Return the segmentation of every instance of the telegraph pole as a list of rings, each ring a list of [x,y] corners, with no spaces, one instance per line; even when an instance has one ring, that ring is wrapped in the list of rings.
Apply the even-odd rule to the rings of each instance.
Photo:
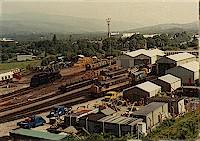
[[[111,38],[110,40],[111,35],[110,30],[110,26],[111,18],[107,18],[106,20],[108,28],[108,34],[107,32],[109,45],[110,53],[110,66],[111,64],[111,56],[112,52],[111,45]]]

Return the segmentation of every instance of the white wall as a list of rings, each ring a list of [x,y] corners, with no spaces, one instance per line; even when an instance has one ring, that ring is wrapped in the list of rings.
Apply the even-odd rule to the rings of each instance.
[[[179,101],[178,104],[178,110],[179,114],[180,114],[186,111],[184,103],[184,99],[183,99]]]
[[[153,90],[149,93],[150,95],[150,97],[152,97],[161,92],[161,87],[158,89]]]
[[[173,91],[180,87],[181,87],[182,83],[181,82],[181,78],[180,80],[175,82],[169,85],[171,85],[171,91]]]

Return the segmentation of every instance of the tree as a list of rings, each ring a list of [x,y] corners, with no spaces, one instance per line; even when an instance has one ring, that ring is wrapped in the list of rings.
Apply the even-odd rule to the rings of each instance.
[[[9,58],[8,54],[2,54],[1,58],[2,56],[2,61],[7,61]]]

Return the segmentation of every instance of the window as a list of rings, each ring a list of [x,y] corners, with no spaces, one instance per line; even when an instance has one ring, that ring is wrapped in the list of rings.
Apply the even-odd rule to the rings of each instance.
[[[8,77],[10,80],[10,75]]]
[[[4,80],[4,77],[2,77],[2,80]]]
[[[5,76],[5,79],[7,79],[7,76]]]

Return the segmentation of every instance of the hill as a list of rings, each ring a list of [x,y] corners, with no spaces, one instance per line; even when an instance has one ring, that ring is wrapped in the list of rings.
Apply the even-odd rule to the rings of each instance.
[[[78,33],[99,32],[103,32],[107,31],[107,27],[106,22],[105,20],[94,19],[90,19],[77,17],[65,16],[61,15],[57,15],[37,14],[31,14],[25,13],[27,14],[11,14],[13,15],[6,14],[2,14],[1,19],[0,17],[1,27],[1,32],[5,34],[13,33],[17,33],[38,32],[44,32],[71,33]],[[112,30],[118,31],[121,30],[125,30],[130,29],[134,27],[141,27],[141,25],[133,23],[129,23],[122,21],[112,21]]]
[[[51,15],[40,13],[24,13],[18,14],[20,13],[16,14],[2,14],[0,17],[0,22],[1,34],[11,34],[15,33],[19,34],[30,33],[70,33],[81,34],[83,33],[106,32],[107,30],[106,20],[94,19],[84,18],[68,16],[58,15]],[[111,31],[137,32],[146,33],[164,33],[179,32],[186,31],[194,33],[197,33],[198,29],[198,26],[197,22],[190,23],[186,24],[163,24],[152,26],[144,27],[143,25],[136,23],[138,22],[132,23],[118,20],[112,20],[111,25]]]
[[[147,34],[148,33],[174,33],[186,31],[192,33],[198,33],[198,22],[191,22],[193,23],[181,24],[173,24],[175,23],[169,24],[162,24],[151,26],[140,28],[138,28],[125,31],[127,32],[138,32]]]

